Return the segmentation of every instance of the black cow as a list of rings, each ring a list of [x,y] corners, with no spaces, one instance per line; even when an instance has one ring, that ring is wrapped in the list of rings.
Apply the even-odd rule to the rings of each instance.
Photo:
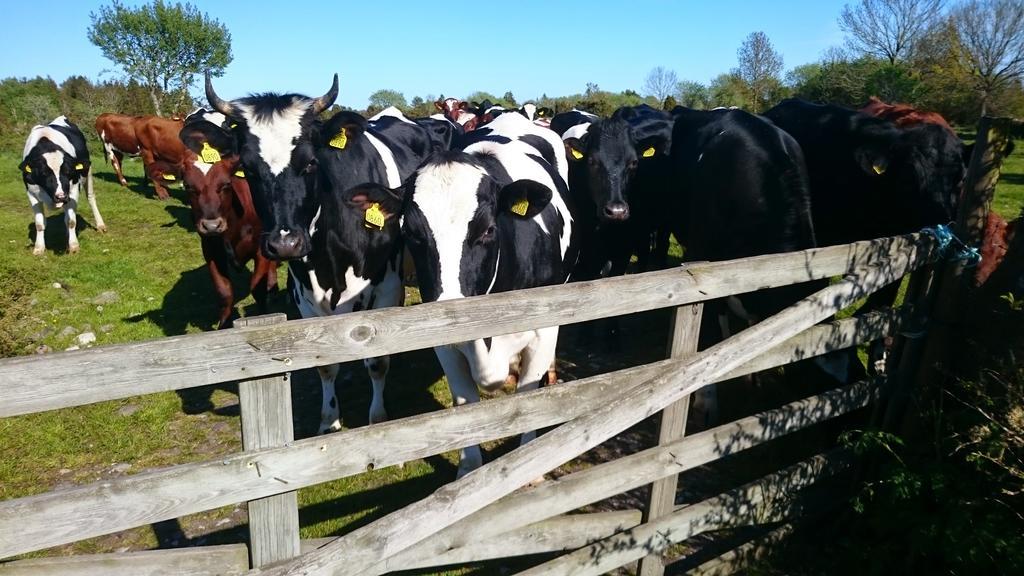
[[[23,150],[23,158],[18,167],[21,173],[33,213],[36,234],[33,255],[42,255],[45,250],[45,222],[44,207],[53,210],[63,208],[68,235],[68,253],[74,253],[80,250],[76,232],[79,191],[84,180],[86,191],[97,229],[104,232],[106,228],[97,206],[94,193],[90,157],[84,136],[78,127],[62,115],[47,125],[37,125],[31,130]]]
[[[336,75],[331,89],[317,100],[294,94],[261,94],[233,101],[220,100],[207,76],[206,93],[211,105],[235,123],[241,157],[264,231],[263,246],[269,258],[289,261],[289,285],[302,317],[333,315],[361,309],[400,305],[404,297],[400,274],[399,226],[390,196],[360,185],[375,183],[397,188],[432,150],[429,137],[423,128],[399,115],[383,115],[373,123],[352,112],[340,112],[321,126],[315,117],[335,100],[338,88]],[[320,432],[341,429],[333,382],[340,368],[334,365],[319,368],[324,392]],[[364,360],[374,388],[369,417],[371,424],[386,419],[382,393],[390,361],[385,357]]]
[[[685,248],[685,261],[719,261],[816,247],[807,174],[801,149],[794,139],[764,119],[740,110],[697,111],[678,107],[673,111],[674,121],[670,162],[672,190],[664,199],[663,209],[672,213],[672,233]],[[753,293],[728,299],[728,309],[748,324],[772,315],[815,290],[816,286],[798,285]],[[709,303],[705,317],[718,323],[705,323],[702,338],[707,344],[729,335],[729,314],[724,301]],[[696,399],[695,410],[705,413],[706,423],[716,421],[717,399],[709,386]]]
[[[421,294],[426,303],[566,282],[575,261],[575,227],[565,199],[567,169],[558,137],[552,131],[535,125],[519,114],[504,114],[476,132],[487,132],[462,150],[434,153],[405,187],[402,231],[416,268]],[[434,348],[449,382],[455,405],[479,401],[477,386],[493,389],[505,382],[512,356],[522,354],[520,389],[536,389],[554,359],[558,326]],[[480,449],[475,446],[462,449],[459,476],[482,464]],[[395,208],[403,191],[377,188],[377,194],[393,194]],[[534,436],[533,432],[522,435],[524,443]]]
[[[579,123],[569,127],[561,134],[570,166],[570,187],[580,220],[580,228],[585,238],[577,278],[589,279],[604,275],[616,276],[624,273],[633,253],[639,254],[641,268],[646,268],[652,232],[663,227],[666,212],[662,207],[668,156],[671,150],[672,117],[668,114],[648,106],[620,107],[609,119],[591,119],[577,111],[568,113]],[[558,115],[556,119],[559,127],[567,123]]]
[[[965,146],[954,135],[941,126],[929,125],[899,128],[890,122],[836,106],[814,104],[789,98],[766,112],[765,116],[796,139],[805,152],[811,184],[814,222],[820,244],[829,245],[913,232],[925,226],[949,222],[953,219],[965,172]]]

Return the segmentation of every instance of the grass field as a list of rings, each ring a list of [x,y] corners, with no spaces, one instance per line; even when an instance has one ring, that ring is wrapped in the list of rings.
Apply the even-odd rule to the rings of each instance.
[[[98,202],[110,232],[102,234],[89,226],[91,215],[86,208],[79,219],[80,254],[63,254],[66,236],[61,215],[51,215],[47,222],[47,253],[42,257],[31,256],[31,214],[16,166],[21,157],[11,153],[0,153],[0,244],[7,252],[0,262],[0,357],[73,347],[79,334],[93,331],[99,345],[142,340],[211,329],[216,321],[217,306],[182,191],[174,188],[171,201],[158,201],[141,177],[141,163],[131,160],[125,165],[130,188],[118,187],[111,170],[94,150]],[[180,463],[208,459],[241,449],[237,397],[231,386],[151,395],[34,415],[0,420],[0,501],[58,488]],[[346,533],[426,495],[455,477],[454,453],[304,489],[299,492],[302,538]],[[61,547],[56,553],[80,553],[245,541],[245,512],[241,505]],[[385,401],[392,419],[451,405],[447,387],[431,350],[399,355],[393,362]],[[563,373],[569,378],[659,359],[667,328],[664,314],[651,314],[632,321],[635,335],[624,354],[615,358],[571,350]],[[345,427],[366,425],[370,384],[359,365],[350,367],[351,383],[338,383]],[[1024,199],[1024,149],[1023,145],[1007,163],[996,197],[995,209],[1009,219],[1017,214]],[[302,372],[294,379],[297,437],[315,434],[319,411],[319,381]],[[258,314],[250,297],[240,302],[242,315]],[[294,314],[280,294],[271,309]],[[445,574],[493,573],[494,565]],[[492,453],[505,451],[513,442],[488,446]],[[414,303],[419,295],[410,287],[406,298]]]

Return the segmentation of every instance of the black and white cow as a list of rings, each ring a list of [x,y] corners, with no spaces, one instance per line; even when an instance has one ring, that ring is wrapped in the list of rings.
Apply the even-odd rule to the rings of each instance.
[[[576,258],[575,226],[566,201],[567,166],[558,137],[551,131],[535,125],[519,114],[504,114],[476,131],[477,138],[461,150],[434,153],[402,190],[379,190],[394,195],[396,204],[403,193],[402,231],[415,265],[424,303],[561,283],[568,279]],[[535,389],[554,360],[558,326],[434,348],[444,370],[456,405],[479,401],[478,387],[492,389],[505,383],[513,356],[522,356],[518,389]],[[478,446],[462,449],[459,476],[479,467],[483,460]],[[532,432],[523,435],[523,443],[535,437]]]
[[[30,132],[23,151],[23,158],[19,167],[34,216],[36,234],[33,255],[42,255],[45,250],[45,218],[44,207],[53,210],[63,208],[68,234],[68,253],[75,253],[80,249],[76,231],[78,205],[81,185],[84,179],[89,204],[93,215],[95,227],[103,233],[107,230],[97,207],[94,190],[90,158],[85,139],[79,128],[62,115],[47,125],[36,125]]]
[[[551,118],[554,114],[552,109],[548,107],[538,107],[535,103],[528,102],[520,107],[517,111],[531,121],[540,126],[549,127]]]
[[[340,112],[320,126],[316,116],[336,99],[338,88],[336,74],[331,90],[316,100],[295,94],[262,94],[227,102],[217,97],[208,76],[205,90],[211,105],[234,122],[243,164],[264,229],[263,247],[269,258],[288,261],[290,290],[303,317],[327,316],[365,309],[402,305],[404,293],[400,276],[401,250],[399,228],[391,196],[368,184],[398,188],[432,150],[426,130],[398,114],[384,114],[371,123],[356,113]],[[323,389],[320,433],[341,429],[334,382],[339,370],[338,364],[319,368]],[[368,419],[373,424],[387,419],[382,395],[390,359],[382,357],[364,360],[374,389]]]

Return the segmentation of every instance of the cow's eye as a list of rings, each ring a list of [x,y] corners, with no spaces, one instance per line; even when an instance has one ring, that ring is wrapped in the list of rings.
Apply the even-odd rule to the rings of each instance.
[[[492,241],[496,233],[496,227],[492,224],[487,227],[480,235],[477,240],[477,244],[482,244]]]
[[[317,162],[315,158],[307,164],[303,171],[304,173],[309,174],[314,173],[317,168]]]

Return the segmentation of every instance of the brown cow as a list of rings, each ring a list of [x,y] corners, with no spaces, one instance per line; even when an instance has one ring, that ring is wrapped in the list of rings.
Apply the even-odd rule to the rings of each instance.
[[[945,119],[938,113],[918,110],[910,106],[902,104],[888,104],[874,96],[871,96],[867,105],[860,109],[862,113],[888,120],[901,127],[907,127],[922,124],[935,124],[945,128],[955,135],[954,131]]]
[[[265,310],[268,293],[277,290],[277,264],[265,257],[260,249],[261,224],[254,207],[248,184],[244,177],[233,139],[226,131],[209,121],[192,116],[182,129],[178,140],[185,150],[183,162],[177,166],[169,166],[158,160],[154,167],[161,175],[175,171],[181,173],[191,206],[194,223],[201,238],[202,249],[213,283],[221,304],[218,327],[223,328],[229,324],[234,302],[229,266],[243,269],[250,260],[255,262],[248,287],[260,308]]]
[[[181,165],[184,160],[185,149],[178,137],[178,133],[184,124],[180,118],[169,119],[157,116],[131,116],[109,113],[103,113],[96,119],[95,128],[103,143],[107,158],[111,163],[122,186],[128,186],[123,173],[122,160],[125,155],[139,155],[142,159],[146,175],[153,183],[157,196],[162,199],[170,197],[164,184],[177,181],[183,176],[180,172],[175,171],[170,167]]]
[[[981,247],[982,260],[975,272],[975,284],[979,286],[984,285],[988,278],[1001,264],[1005,256],[1007,247],[1012,240],[1018,220],[1009,223],[995,212],[990,211],[987,216]],[[872,96],[867,104],[860,112],[888,120],[901,127],[906,127],[929,123],[941,126],[955,134],[946,120],[939,113],[919,111],[907,105],[897,104],[888,104]],[[969,163],[973,145],[965,150],[965,163]]]
[[[103,144],[107,160],[111,163],[122,186],[128,186],[123,174],[122,166],[123,156],[128,155],[134,156],[139,154],[139,144],[135,134],[134,122],[137,117],[113,113],[102,113],[96,120],[94,126]]]

